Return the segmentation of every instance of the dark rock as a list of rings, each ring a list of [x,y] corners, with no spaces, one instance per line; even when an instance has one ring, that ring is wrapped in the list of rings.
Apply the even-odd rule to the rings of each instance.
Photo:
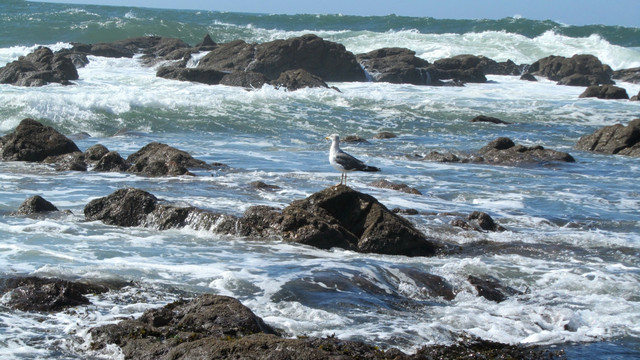
[[[426,155],[422,159],[424,160],[436,162],[449,163],[468,162],[469,160],[460,157],[452,153],[443,153],[435,151],[432,151]]]
[[[598,130],[595,133],[581,137],[576,145],[576,149],[608,154],[616,154],[640,157],[640,119],[634,119],[626,126],[619,124],[604,127]]]
[[[280,225],[284,217],[281,212],[281,210],[270,206],[259,205],[257,206],[252,206],[247,209],[240,221],[239,232],[241,236],[264,237],[276,236],[281,234]]]
[[[640,66],[635,68],[626,69],[618,70],[613,72],[612,78],[616,80],[638,84],[640,83]]]
[[[507,230],[495,222],[491,217],[491,216],[483,212],[475,211],[467,216],[466,220],[460,219],[456,219],[452,220],[451,225],[462,228],[466,230],[483,231],[501,232]]]
[[[127,170],[131,166],[120,156],[119,152],[111,151],[102,156],[98,161],[93,169],[94,171],[103,172],[122,172]]]
[[[346,186],[335,186],[314,194],[303,200],[294,201],[282,211],[283,218],[279,226],[285,239],[322,248],[339,247],[358,251],[397,255],[418,256],[433,256],[440,250],[441,245],[434,240],[430,239],[413,227],[410,222],[393,213],[371,196],[356,191]]]
[[[98,43],[90,45],[84,44],[76,44],[72,47],[71,52],[76,53],[82,53],[96,56],[118,58],[130,58],[137,54],[144,53],[144,59],[163,57],[170,54],[176,50],[191,48],[188,44],[179,39],[156,36],[145,36],[125,39],[107,43]]]
[[[398,136],[393,133],[389,132],[383,132],[385,131],[381,132],[380,132],[375,135],[374,134],[374,139],[386,139],[395,138]]]
[[[418,215],[419,213],[419,211],[415,209],[410,208],[406,209],[400,208],[393,208],[391,211],[396,214],[405,215]]]
[[[201,51],[211,50],[218,46],[212,39],[209,34],[207,34],[201,43],[196,44],[195,48]]]
[[[69,80],[78,80],[77,68],[67,56],[60,54],[55,54],[48,48],[44,47],[40,47],[33,52],[10,63],[0,69],[0,83],[22,86],[42,86],[51,83],[60,83],[64,85],[71,84]]]
[[[536,77],[533,74],[529,73],[524,73],[520,78],[520,80],[531,81],[535,82],[536,81],[537,81]]]
[[[472,119],[471,122],[487,122],[497,124],[511,124],[508,122],[506,122],[497,118],[483,115],[479,115]]]
[[[417,359],[448,359],[452,360],[475,359],[517,359],[521,360],[562,359],[564,358],[562,351],[552,351],[543,346],[529,346],[505,344],[478,338],[470,338],[467,336],[463,336],[456,343],[447,345],[429,345],[419,349],[414,356]]]
[[[41,162],[48,164],[53,164],[57,171],[87,171],[87,165],[84,158],[84,154],[80,152],[74,152],[55,156],[49,156]]]
[[[438,70],[437,74],[438,78],[444,80],[449,79],[469,83],[484,83],[487,81],[483,67],[486,58],[478,56],[465,54],[438,60],[433,64]]]
[[[314,75],[303,69],[299,69],[295,70],[288,70],[281,73],[277,79],[271,82],[272,85],[277,88],[283,87],[290,91],[293,91],[304,88],[328,88],[328,85],[318,76]]]
[[[592,55],[574,55],[573,57],[567,58],[560,56],[549,56],[541,59],[533,63],[528,69],[528,73],[546,77],[551,80],[558,81],[559,84],[578,86],[585,86],[605,84],[613,84],[611,77],[613,73],[612,69],[607,65],[602,64],[598,58]]]
[[[390,189],[407,193],[409,194],[422,195],[420,191],[415,188],[411,187],[406,184],[396,183],[392,183],[386,180],[378,180],[380,181],[375,181],[369,184],[371,186],[377,187],[379,188]]]
[[[521,75],[526,66],[527,65],[519,65],[515,64],[512,60],[508,60],[504,62],[497,62],[494,60],[483,56],[479,56],[481,60],[479,66],[483,71],[485,75]]]
[[[90,301],[83,294],[88,294],[103,293],[109,291],[111,287],[100,284],[89,284],[59,279],[52,279],[33,277],[20,277],[0,280],[0,290],[4,293],[8,292],[8,301],[5,303],[11,308],[23,311],[54,312],[77,306],[90,304]]]
[[[511,139],[502,137],[496,139],[478,151],[480,157],[473,161],[485,163],[505,165],[511,165],[555,161],[564,162],[575,162],[575,160],[569,153],[546,149],[541,146],[528,147],[521,145],[515,145]]]
[[[138,151],[130,155],[125,161],[132,164],[128,171],[149,176],[163,176],[168,175],[172,176],[183,175],[192,175],[187,168],[211,169],[211,167],[203,161],[195,159],[186,152],[176,149],[166,144],[154,142],[148,144]]]
[[[85,218],[90,221],[100,220],[106,224],[129,227],[136,226],[140,226],[149,214],[155,209],[158,202],[156,197],[142,190],[131,188],[117,190],[109,196],[92,200],[85,206],[84,211]]]
[[[400,269],[402,272],[414,281],[415,285],[430,297],[441,297],[449,301],[453,300],[456,295],[453,290],[453,286],[446,281],[443,277],[436,275],[424,272],[411,268]]]
[[[474,276],[468,276],[468,280],[476,289],[478,291],[478,295],[483,297],[490,301],[494,301],[498,303],[505,301],[509,296],[522,295],[523,293],[513,288],[501,285],[498,280],[492,277],[482,278]]]
[[[578,97],[583,98],[595,97],[601,99],[630,99],[625,89],[612,85],[591,85]]]
[[[638,94],[639,95],[635,95],[630,98],[630,101],[640,101],[640,90]]]
[[[218,85],[221,81],[227,74],[223,72],[212,69],[190,68],[181,67],[173,65],[160,67],[156,72],[156,76],[162,78],[183,81],[188,81],[202,83],[210,85]]]
[[[267,184],[261,181],[254,181],[249,184],[252,188],[260,190],[269,191],[273,191],[282,189],[279,187],[280,186]]]
[[[237,86],[242,87],[249,89],[257,89],[261,88],[270,81],[262,74],[256,72],[238,71],[230,74],[224,75],[220,82],[221,85],[233,86]]]
[[[342,142],[347,143],[362,143],[367,144],[369,143],[366,139],[361,137],[357,135],[348,135],[341,139]]]
[[[36,195],[25,200],[20,206],[16,212],[12,213],[12,215],[27,215],[40,213],[47,212],[60,211],[54,205],[40,196]]]
[[[309,34],[284,40],[277,40],[260,44],[249,44],[241,40],[219,45],[200,60],[197,67],[213,69],[224,72],[249,71],[261,73],[271,80],[276,80],[284,71],[302,69],[326,81],[342,82],[347,81],[365,81],[365,75],[354,55],[346,50],[343,45],[324,40],[314,35]]]
[[[400,84],[404,83],[416,85],[433,85],[439,80],[431,75],[428,69],[429,65],[427,61],[416,56],[414,51],[404,48],[382,48],[363,54],[357,56],[358,61],[370,75],[373,81],[378,82],[386,82]]]
[[[85,161],[89,162],[90,163],[94,163],[98,162],[101,158],[109,152],[109,151],[104,145],[100,144],[95,144],[87,149],[84,153]]]
[[[14,132],[6,135],[0,139],[0,159],[7,161],[19,161],[40,162],[51,156],[57,156],[77,152],[81,152],[75,143],[49,126],[46,126],[32,119],[23,119]]]

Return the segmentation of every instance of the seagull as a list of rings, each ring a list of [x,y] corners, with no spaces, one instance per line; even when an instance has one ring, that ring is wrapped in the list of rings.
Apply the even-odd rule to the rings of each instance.
[[[353,171],[377,172],[381,170],[377,167],[369,166],[360,160],[346,153],[339,148],[340,139],[338,134],[333,134],[326,137],[325,139],[332,141],[329,154],[329,162],[335,169],[341,172],[341,180],[339,185],[342,185],[343,181],[345,186],[347,183],[347,173]]]

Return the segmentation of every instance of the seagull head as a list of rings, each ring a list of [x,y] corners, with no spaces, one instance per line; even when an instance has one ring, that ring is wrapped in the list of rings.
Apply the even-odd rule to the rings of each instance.
[[[340,139],[338,134],[332,134],[324,138],[327,140],[331,140],[333,142],[339,142],[339,138]]]

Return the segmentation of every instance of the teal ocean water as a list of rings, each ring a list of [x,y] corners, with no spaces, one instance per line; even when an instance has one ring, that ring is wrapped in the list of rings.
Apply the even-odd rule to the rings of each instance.
[[[341,90],[307,89],[291,92],[268,87],[256,91],[167,80],[155,77],[156,68],[144,66],[139,60],[90,57],[75,86],[28,88],[0,85],[0,136],[12,131],[23,118],[32,117],[73,138],[82,151],[99,142],[125,157],[152,141],[167,143],[205,161],[226,163],[229,169],[198,172],[196,177],[149,178],[126,173],[58,172],[45,165],[0,161],[0,276],[31,275],[133,281],[131,286],[120,292],[91,296],[93,305],[48,315],[9,310],[0,300],[0,359],[119,358],[118,349],[89,351],[88,328],[139,314],[179,298],[207,292],[234,296],[275,327],[292,336],[338,336],[411,352],[426,344],[447,344],[463,333],[505,343],[551,345],[566,351],[569,358],[624,359],[640,357],[640,192],[637,187],[640,163],[637,158],[594,154],[573,149],[578,139],[604,126],[640,118],[640,102],[577,98],[584,88],[559,86],[550,81],[524,82],[516,76],[489,76],[489,83],[457,87],[427,87],[378,83],[331,83]],[[429,61],[464,53],[527,64],[549,55],[594,54],[615,70],[640,66],[640,29],[596,25],[576,26],[518,18],[495,20],[447,20],[393,16],[279,15],[51,4],[10,0],[0,3],[0,67],[44,45],[58,51],[76,42],[94,43],[148,35],[177,37],[195,46],[207,33],[218,43],[239,39],[249,42],[263,42],[311,33],[341,44],[355,54],[391,46],[407,47]],[[389,208],[412,208],[420,214],[406,217],[427,235],[478,250],[444,257],[418,258],[353,253],[339,249],[321,250],[291,243],[224,236],[193,229],[161,231],[152,229],[122,228],[84,221],[83,208],[91,200],[125,187],[141,188],[165,200],[236,215],[253,205],[283,206],[336,183],[340,178],[327,161],[329,145],[323,138],[332,133],[363,136],[370,144],[343,144],[344,149],[383,171],[350,175],[350,186],[376,197]],[[519,167],[424,162],[415,158],[433,151],[473,152],[501,135],[520,143],[569,152],[577,163],[551,163]],[[504,284],[525,292],[498,304],[478,296],[467,276],[494,276]],[[477,211],[485,211],[509,231],[496,234],[465,231],[448,225],[455,215]],[[52,217],[17,217],[8,215],[31,195],[41,195],[68,214]],[[457,291],[454,300],[434,298],[407,274],[414,270],[443,276]],[[416,187],[423,196],[372,187],[370,182],[384,179]],[[481,113],[513,123],[507,126],[468,121]],[[384,293],[367,292],[356,284],[361,277],[384,289]],[[248,185],[257,180],[280,187],[274,191],[259,191]],[[632,96],[640,91],[640,84],[617,83]],[[380,141],[372,137],[380,131],[391,131],[399,137]]]

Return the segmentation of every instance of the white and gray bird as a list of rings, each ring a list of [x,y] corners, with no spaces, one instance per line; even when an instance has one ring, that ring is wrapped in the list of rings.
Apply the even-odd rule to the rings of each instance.
[[[324,138],[332,141],[329,154],[329,162],[335,169],[341,172],[341,176],[340,185],[342,185],[343,181],[345,186],[347,183],[347,173],[350,172],[355,171],[376,172],[381,170],[376,167],[366,165],[365,163],[340,149],[339,144],[340,140],[339,135],[333,134]]]

